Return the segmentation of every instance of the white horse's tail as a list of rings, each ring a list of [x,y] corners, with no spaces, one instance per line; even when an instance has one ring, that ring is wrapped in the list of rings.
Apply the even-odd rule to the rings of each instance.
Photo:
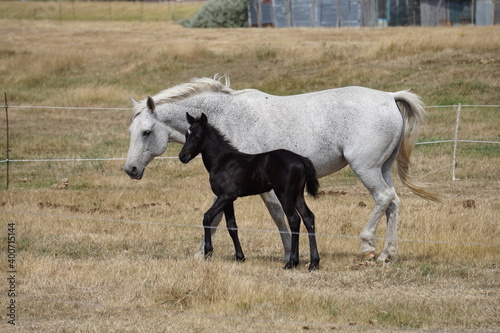
[[[440,202],[440,198],[438,194],[430,190],[430,185],[426,184],[420,183],[417,178],[410,174],[410,157],[418,137],[419,129],[420,125],[424,122],[425,112],[422,102],[418,95],[405,91],[399,91],[392,94],[404,119],[404,132],[400,148],[396,158],[398,167],[398,175],[401,180],[412,192],[421,197],[428,200]]]

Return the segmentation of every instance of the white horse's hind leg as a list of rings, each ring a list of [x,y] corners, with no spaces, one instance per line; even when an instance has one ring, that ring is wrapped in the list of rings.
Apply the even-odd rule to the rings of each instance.
[[[283,260],[288,263],[291,253],[291,236],[287,226],[287,222],[285,220],[284,213],[281,205],[279,201],[274,192],[275,191],[271,191],[266,193],[261,194],[261,198],[262,198],[267,208],[275,223],[279,230],[284,250],[284,255]]]
[[[386,235],[384,248],[381,254],[378,256],[377,261],[381,262],[385,262],[396,258],[398,253],[397,234],[398,236],[398,215],[399,211],[400,203],[399,197],[396,195],[394,200],[391,202],[386,211],[387,223]]]
[[[394,198],[387,208],[386,213],[387,224],[385,242],[384,248],[382,252],[377,259],[377,261],[382,262],[388,261],[397,257],[398,247],[397,241],[398,233],[398,219],[400,203],[400,200],[396,193],[395,189],[392,182],[392,168],[393,160],[389,159],[383,166],[383,176],[386,183],[391,189],[394,194]]]
[[[375,233],[380,220],[391,204],[395,200],[396,196],[393,188],[389,187],[383,178],[380,170],[372,170],[361,173],[357,173],[365,186],[371,193],[375,202],[375,207],[366,226],[360,235],[361,243],[361,251],[363,255],[363,259],[368,260],[375,258],[375,243],[376,237]]]
[[[343,153],[352,169],[358,176],[365,186],[370,192],[375,202],[375,206],[369,220],[360,235],[361,243],[361,250],[364,260],[368,260],[375,259],[376,231],[378,225],[383,215],[387,215],[387,236],[384,248],[380,256],[379,260],[384,261],[397,253],[397,219],[399,207],[399,199],[396,194],[392,181],[392,176],[391,171],[397,154],[399,150],[399,136],[389,137],[384,138],[381,136],[377,145],[371,147],[356,147],[359,149]],[[352,153],[363,149],[371,154],[361,155]],[[395,133],[401,130],[394,124]],[[352,159],[353,155],[357,158]],[[381,150],[382,146],[386,148]],[[377,150],[380,154],[376,154]]]

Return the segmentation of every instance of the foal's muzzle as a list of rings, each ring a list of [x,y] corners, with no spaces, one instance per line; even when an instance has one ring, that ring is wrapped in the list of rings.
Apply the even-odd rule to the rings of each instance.
[[[190,155],[191,154],[186,154],[181,152],[179,155],[179,158],[181,162],[185,164],[189,162],[191,160]]]

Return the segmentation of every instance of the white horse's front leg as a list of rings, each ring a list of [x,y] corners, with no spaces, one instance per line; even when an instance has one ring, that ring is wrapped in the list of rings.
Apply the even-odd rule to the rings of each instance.
[[[212,238],[212,244],[215,238],[215,234],[220,223],[222,219],[223,213],[222,211],[221,213],[217,214],[212,221],[211,227],[212,226],[211,232]],[[204,258],[205,256],[204,251],[205,243],[203,238],[199,247],[198,251],[195,255],[196,258]],[[217,196],[215,196],[214,201],[214,203],[217,199]]]
[[[291,236],[287,226],[287,222],[285,220],[285,216],[283,210],[279,201],[274,192],[275,191],[272,191],[261,194],[261,198],[262,198],[270,214],[279,230],[284,250],[284,255],[283,259],[286,263],[289,261],[291,253]]]

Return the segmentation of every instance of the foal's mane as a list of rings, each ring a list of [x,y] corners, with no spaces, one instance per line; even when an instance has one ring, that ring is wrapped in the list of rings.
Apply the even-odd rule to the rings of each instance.
[[[220,141],[231,151],[239,152],[238,151],[238,149],[233,145],[229,139],[215,127],[209,124],[207,124],[207,127],[210,132],[212,132],[211,135],[214,135],[219,138]]]
[[[228,94],[234,94],[238,92],[230,88],[230,79],[227,74],[223,75],[216,74],[213,79],[211,78],[194,78],[188,83],[184,83],[162,91],[152,97],[155,102],[156,106],[185,99],[194,95],[206,92],[218,92]],[[131,119],[133,119],[143,111],[146,107],[147,98],[135,104],[133,109]],[[221,83],[222,79],[224,79],[224,83]]]

